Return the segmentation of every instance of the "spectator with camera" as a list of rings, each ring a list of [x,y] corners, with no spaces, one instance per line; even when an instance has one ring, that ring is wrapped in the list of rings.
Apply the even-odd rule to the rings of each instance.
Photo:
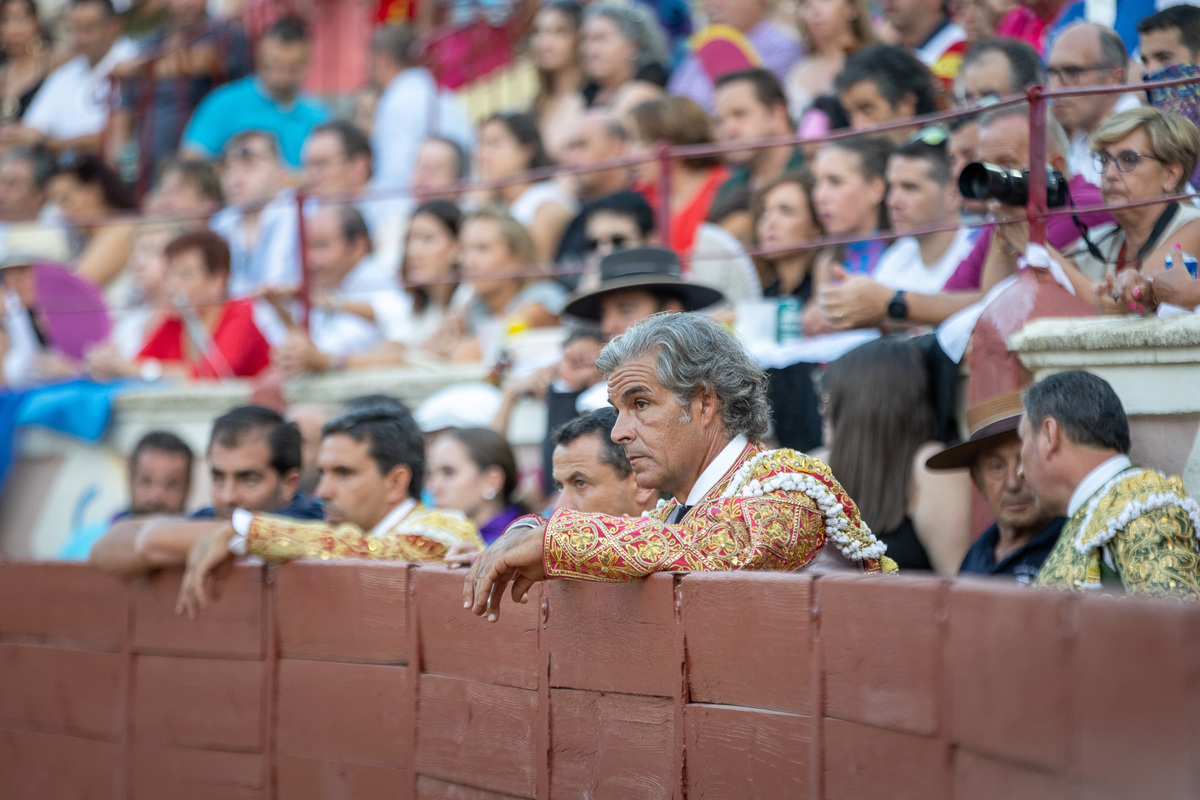
[[[953,314],[979,301],[988,290],[1017,270],[1017,260],[1024,251],[1023,235],[1028,236],[1024,220],[1024,198],[1019,196],[1004,202],[994,197],[988,199],[990,210],[997,219],[1015,218],[1013,222],[984,229],[973,248],[937,293],[909,292],[905,295],[905,321],[922,324],[939,324]],[[993,109],[980,114],[979,162],[1002,169],[1021,186],[1026,186],[1029,161],[1029,124],[1027,107],[1022,106]],[[843,327],[867,327],[887,319],[888,306],[894,293],[874,281],[863,279],[843,284],[839,289],[844,317],[840,322]],[[1066,193],[1074,207],[1091,208],[1102,205],[1099,190],[1080,176],[1070,177],[1066,159],[1070,144],[1061,126],[1047,116],[1047,165],[1052,170],[1065,175]],[[1047,241],[1053,248],[1073,252],[1080,239],[1080,229],[1110,223],[1112,216],[1105,211],[1055,217],[1047,219]],[[1078,286],[1086,286],[1090,280],[1073,270]]]
[[[1021,173],[1020,186],[1027,187],[1027,172],[1029,168],[1029,114],[1025,106],[989,110],[980,116],[981,131],[978,151],[980,162],[997,166],[1013,174]],[[1006,276],[1015,272],[1018,258],[1024,250],[1024,242],[1020,237],[1009,243],[995,241],[994,228],[984,232],[975,248],[943,288],[948,292],[985,292]],[[1073,173],[1068,164],[1070,144],[1063,128],[1049,114],[1046,119],[1046,161],[1049,171],[1061,173],[1065,181],[1065,194],[1060,197],[1075,208],[1092,208],[1103,205],[1099,190],[1084,177]],[[1075,248],[1080,241],[1080,230],[1109,223],[1113,219],[1107,211],[1048,218],[1046,222],[1047,244],[1062,251]],[[998,219],[1012,218],[1016,221],[1000,227],[1002,231],[1013,232],[1023,225],[1025,199],[1020,191],[1006,200],[993,196],[986,196],[993,216]],[[1047,183],[1057,183],[1051,176]]]

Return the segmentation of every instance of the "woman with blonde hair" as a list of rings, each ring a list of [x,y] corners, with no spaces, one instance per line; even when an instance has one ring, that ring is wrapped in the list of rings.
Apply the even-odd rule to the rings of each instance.
[[[798,4],[797,21],[805,56],[790,70],[784,86],[789,99],[789,110],[794,119],[799,119],[817,97],[833,92],[835,78],[844,65],[847,56],[874,42],[875,36],[870,24],[870,9],[866,0],[801,0]]]
[[[1200,158],[1200,131],[1183,117],[1146,106],[1117,113],[1103,121],[1091,137],[1093,156],[1101,178],[1101,194],[1117,224],[1089,229],[1082,246],[1067,254],[1051,253],[1061,259],[1081,296],[1090,297],[1101,313],[1154,310],[1160,303],[1187,304],[1176,296],[1178,288],[1186,288],[1182,254],[1200,255],[1200,210],[1190,204],[1164,199],[1184,192]],[[1022,249],[1028,226],[1002,225],[1001,232],[1023,239],[1009,244]],[[1170,256],[1176,267],[1168,273],[1166,262]],[[1121,207],[1139,202],[1145,205]]]
[[[538,264],[532,238],[521,224],[503,211],[483,210],[472,213],[465,218],[460,229],[461,277],[471,288],[473,296],[467,305],[449,316],[427,346],[435,348],[438,354],[456,361],[496,361],[504,336],[510,329],[555,327],[567,299],[566,289],[549,278]]]

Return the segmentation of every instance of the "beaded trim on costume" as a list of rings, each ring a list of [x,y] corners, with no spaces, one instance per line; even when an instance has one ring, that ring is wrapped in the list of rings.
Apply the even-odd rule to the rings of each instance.
[[[826,537],[834,542],[842,554],[852,560],[874,559],[883,556],[886,550],[886,545],[874,537],[865,523],[860,522],[865,541],[850,537],[847,532],[851,527],[851,522],[845,508],[828,487],[810,474],[790,472],[777,474],[762,481],[751,476],[756,468],[766,459],[778,454],[779,450],[763,451],[742,465],[735,474],[721,497],[728,499],[738,496],[747,497],[758,497],[778,490],[801,492],[810,498],[818,507],[824,516]]]
[[[1188,515],[1198,536],[1200,536],[1200,506],[1193,498],[1181,496],[1173,492],[1164,492],[1153,494],[1144,501],[1128,503],[1117,516],[1108,520],[1104,531],[1095,537],[1084,540],[1100,501],[1119,483],[1131,477],[1131,473],[1152,471],[1136,467],[1124,470],[1112,479],[1096,493],[1088,504],[1086,513],[1081,523],[1078,537],[1075,543],[1076,552],[1082,555],[1092,549],[1104,546],[1115,537],[1117,533],[1136,519],[1150,512],[1171,507],[1179,507]],[[1163,477],[1162,473],[1156,473]]]

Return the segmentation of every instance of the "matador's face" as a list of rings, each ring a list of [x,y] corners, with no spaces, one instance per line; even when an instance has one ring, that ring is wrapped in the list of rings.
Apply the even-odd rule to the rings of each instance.
[[[650,354],[620,366],[612,372],[609,382],[609,399],[619,416],[612,433],[612,440],[623,446],[640,486],[674,493],[681,484],[688,485],[688,479],[694,476],[697,464],[704,461],[705,441],[695,432],[696,416],[691,406],[684,407],[658,380],[655,354]]]

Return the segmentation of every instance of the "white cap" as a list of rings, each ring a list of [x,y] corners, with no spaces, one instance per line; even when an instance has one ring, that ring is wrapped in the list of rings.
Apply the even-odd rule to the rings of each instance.
[[[419,405],[414,414],[414,418],[421,431],[426,434],[450,428],[490,427],[501,403],[501,391],[493,385],[480,382],[454,384],[436,392]]]

